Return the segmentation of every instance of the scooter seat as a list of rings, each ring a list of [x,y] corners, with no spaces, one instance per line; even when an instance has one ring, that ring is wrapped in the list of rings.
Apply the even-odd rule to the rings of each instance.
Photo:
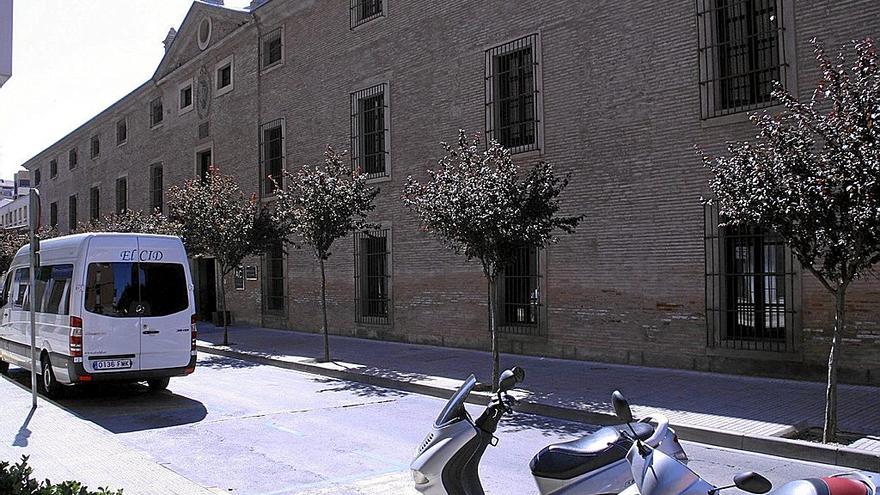
[[[530,462],[530,467],[534,476],[538,477],[556,479],[571,479],[623,459],[633,442],[621,435],[622,430],[631,433],[626,425],[603,427],[594,433],[573,441],[549,445],[541,450]],[[654,433],[654,427],[647,423],[631,423],[638,438],[644,441]]]

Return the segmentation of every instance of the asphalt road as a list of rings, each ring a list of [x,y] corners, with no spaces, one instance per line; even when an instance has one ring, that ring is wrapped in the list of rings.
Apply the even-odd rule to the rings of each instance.
[[[227,493],[257,495],[298,493],[319,494],[395,494],[414,493],[408,467],[412,455],[446,401],[352,382],[336,380],[224,357],[201,355],[196,373],[188,377],[173,379],[167,392],[152,394],[142,385],[104,385],[70,391],[59,403],[77,415],[112,432],[127,445],[150,453],[160,464],[206,487],[215,487]],[[526,414],[515,414],[504,421],[497,435],[501,444],[486,451],[480,473],[488,494],[524,494],[537,493],[527,465],[532,456],[546,444],[572,439],[595,430],[593,426]],[[841,472],[839,468],[684,442],[693,469],[715,484],[728,484],[735,473],[751,469],[765,474],[776,485],[792,479]],[[27,384],[29,375],[15,368],[10,372],[17,381]],[[483,408],[472,405],[474,416]]]

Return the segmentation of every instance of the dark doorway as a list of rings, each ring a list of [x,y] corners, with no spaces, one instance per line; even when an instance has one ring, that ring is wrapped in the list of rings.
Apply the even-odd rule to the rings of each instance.
[[[198,320],[203,321],[212,321],[213,317],[213,313],[217,311],[217,299],[215,263],[213,258],[199,258],[196,260],[195,279],[195,294]]]
[[[212,149],[208,149],[197,153],[197,160],[198,172],[199,178],[203,181],[205,181],[209,172],[209,170],[212,165]]]

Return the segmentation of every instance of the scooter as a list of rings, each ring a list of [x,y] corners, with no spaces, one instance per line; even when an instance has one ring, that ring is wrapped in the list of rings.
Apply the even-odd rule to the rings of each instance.
[[[479,464],[487,446],[496,446],[499,440],[494,434],[502,417],[513,411],[516,400],[507,393],[525,378],[523,368],[515,367],[501,374],[499,389],[482,414],[474,421],[464,407],[465,400],[478,381],[472,374],[448,401],[430,432],[417,450],[411,469],[415,487],[421,493],[432,495],[483,495],[484,491],[479,476]],[[601,495],[618,493],[634,482],[625,455],[633,440],[621,434],[621,427],[604,427],[580,439],[545,447],[532,459],[530,466],[541,495]],[[640,440],[658,448],[679,460],[686,461],[687,457],[665,417],[657,415],[654,419],[646,418],[630,426]]]
[[[752,494],[765,494],[773,488],[771,482],[758,473],[746,472],[734,476],[732,485],[716,487],[698,475],[678,460],[636,438],[634,431],[623,433],[635,440],[626,455],[635,483],[619,495],[715,495],[724,490],[735,487]],[[827,477],[790,481],[775,491],[772,495],[878,495],[877,488],[880,477],[869,473],[851,472]],[[628,426],[632,425],[632,414],[628,403],[618,391],[612,395],[612,401],[616,414]]]

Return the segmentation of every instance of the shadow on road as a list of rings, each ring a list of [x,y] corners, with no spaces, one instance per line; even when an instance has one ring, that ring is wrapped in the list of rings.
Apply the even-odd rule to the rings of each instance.
[[[256,362],[216,355],[207,355],[202,353],[198,361],[198,366],[216,369],[242,369],[259,367],[264,365]]]
[[[75,415],[114,433],[122,433],[155,429],[196,423],[207,417],[207,410],[201,402],[176,394],[171,391],[153,392],[146,385],[139,383],[120,383],[108,382],[83,385],[66,388],[62,397],[54,401],[61,407]],[[30,374],[23,369],[10,370],[9,377],[26,388],[30,388]],[[27,441],[28,432],[26,420],[16,441]],[[168,388],[174,389],[174,378]]]
[[[550,437],[561,436],[584,436],[596,431],[598,427],[587,424],[545,417],[532,414],[518,413],[505,417],[500,427],[502,431],[508,432],[512,432],[532,430],[540,432],[544,436]]]
[[[384,388],[358,382],[343,381],[331,378],[315,378],[314,381],[328,385],[328,386],[317,391],[318,393],[333,392],[349,392],[359,397],[370,398],[395,398],[404,397],[410,394],[397,390]]]

